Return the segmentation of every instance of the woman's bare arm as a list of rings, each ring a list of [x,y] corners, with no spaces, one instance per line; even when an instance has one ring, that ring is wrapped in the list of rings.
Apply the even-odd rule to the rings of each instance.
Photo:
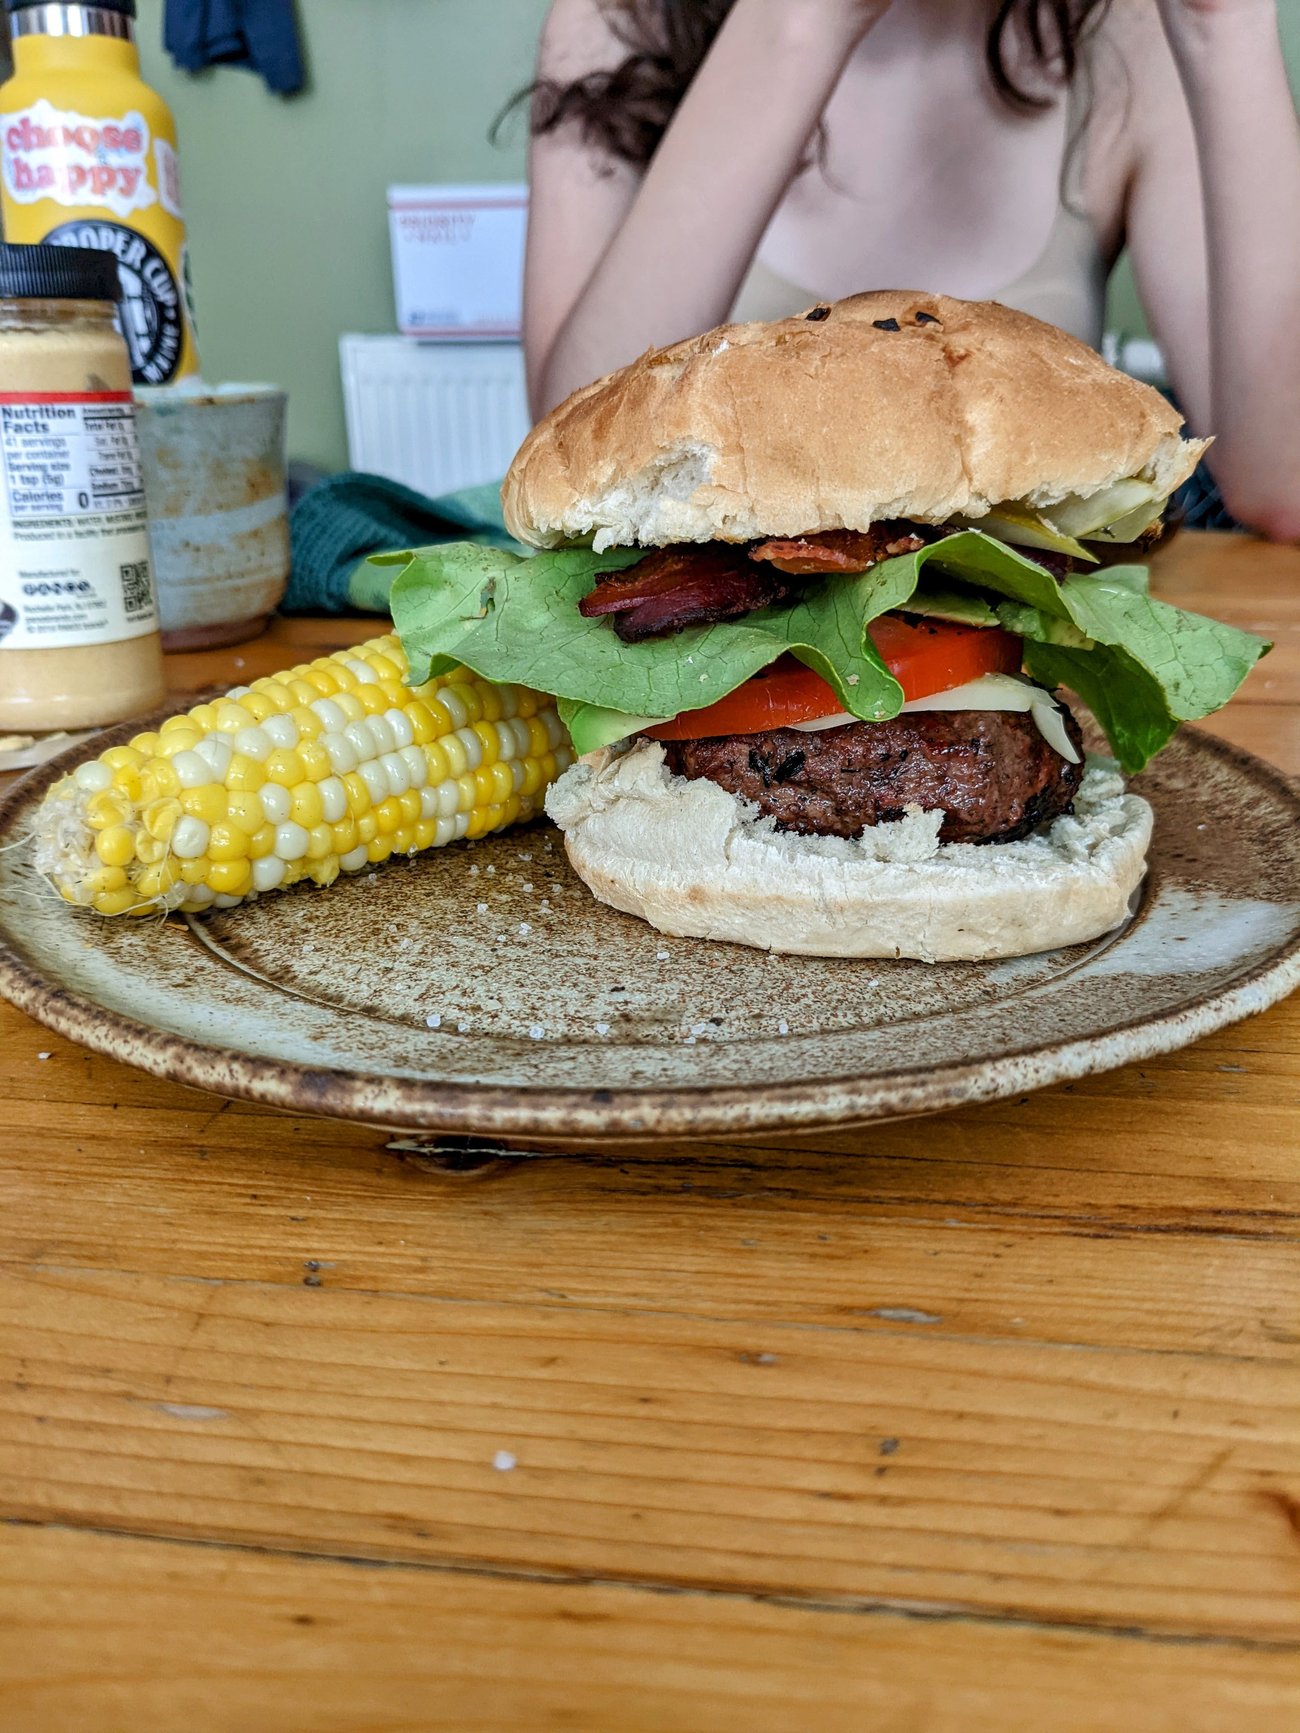
[[[1230,512],[1274,540],[1300,538],[1300,134],[1278,37],[1274,0],[1161,0],[1161,10],[1186,104],[1180,102],[1167,55],[1145,54],[1134,83],[1139,152],[1129,203],[1129,239],[1138,285],[1152,325],[1166,353],[1170,377],[1197,430],[1217,434],[1209,460]],[[1163,86],[1153,68],[1159,58],[1166,65]]]
[[[558,132],[534,139],[530,160],[531,210],[525,298],[525,340],[532,407],[539,415],[579,386],[653,347],[705,329],[725,319],[773,212],[798,165],[849,54],[890,0],[737,0],[645,173],[599,159],[575,137]],[[563,80],[620,59],[623,51],[595,0],[556,0],[543,35],[539,74]]]

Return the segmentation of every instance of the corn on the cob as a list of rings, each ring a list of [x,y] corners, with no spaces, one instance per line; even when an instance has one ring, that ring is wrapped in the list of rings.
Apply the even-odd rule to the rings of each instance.
[[[101,754],[51,788],[36,817],[36,865],[68,901],[108,916],[224,908],[307,878],[322,886],[387,858],[480,836],[536,814],[548,785],[573,759],[552,701],[521,686],[495,686],[462,668],[414,689],[402,685],[408,668],[397,637],[389,635],[240,687]]]

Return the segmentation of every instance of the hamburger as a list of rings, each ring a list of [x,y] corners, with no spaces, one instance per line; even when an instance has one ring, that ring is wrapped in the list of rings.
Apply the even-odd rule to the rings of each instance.
[[[599,898],[665,931],[811,954],[939,960],[1011,956],[1094,939],[1124,921],[1145,868],[1152,810],[1125,786],[1180,725],[1222,707],[1267,646],[1261,639],[1153,598],[1141,557],[1159,536],[1168,499],[1205,451],[1165,400],[1062,331],[997,304],[897,291],[863,294],[780,321],[726,326],[657,351],[572,395],[529,434],[503,484],[504,521],[531,557],[462,543],[411,555],[393,587],[393,612],[416,682],[458,665],[554,694],[579,758],[546,797],[573,867]],[[1108,741],[1111,756],[1090,756],[1064,691],[1084,701]]]

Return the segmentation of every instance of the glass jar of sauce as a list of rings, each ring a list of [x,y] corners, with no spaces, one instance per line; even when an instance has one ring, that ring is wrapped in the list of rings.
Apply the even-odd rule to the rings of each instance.
[[[60,246],[0,244],[0,732],[36,733],[99,725],[130,717],[161,703],[165,692],[128,353],[117,319],[118,261],[109,251]]]

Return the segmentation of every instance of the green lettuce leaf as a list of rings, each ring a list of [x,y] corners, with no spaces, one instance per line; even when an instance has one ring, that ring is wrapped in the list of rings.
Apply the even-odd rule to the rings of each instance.
[[[605,619],[584,619],[576,609],[600,573],[633,564],[640,551],[566,549],[540,553],[528,559],[478,545],[448,544],[415,553],[394,583],[390,602],[415,685],[463,663],[490,680],[526,684],[565,700],[566,722],[579,753],[628,733],[627,723],[642,727],[714,703],[783,654],[789,652],[827,679],[846,711],[866,721],[896,716],[903,701],[901,688],[885,666],[866,631],[868,622],[908,599],[915,578],[893,561],[866,572],[832,578],[792,605],[760,610],[734,622],[690,628],[669,638],[625,645]]]
[[[416,684],[462,663],[490,680],[519,682],[554,695],[579,754],[718,700],[784,653],[789,652],[828,680],[845,711],[868,722],[898,715],[904,696],[866,633],[871,620],[892,609],[909,610],[984,625],[997,621],[1024,639],[1024,667],[1041,684],[1070,686],[1093,710],[1124,770],[1139,771],[1181,722],[1206,716],[1226,704],[1268,644],[1250,634],[1150,597],[1145,567],[1114,567],[1058,579],[1033,560],[977,530],[964,530],[859,574],[830,577],[792,603],[642,643],[623,644],[606,619],[585,620],[576,609],[600,574],[634,565],[640,550],[557,549],[527,558],[475,544],[446,544],[413,553],[392,587],[393,614]]]

